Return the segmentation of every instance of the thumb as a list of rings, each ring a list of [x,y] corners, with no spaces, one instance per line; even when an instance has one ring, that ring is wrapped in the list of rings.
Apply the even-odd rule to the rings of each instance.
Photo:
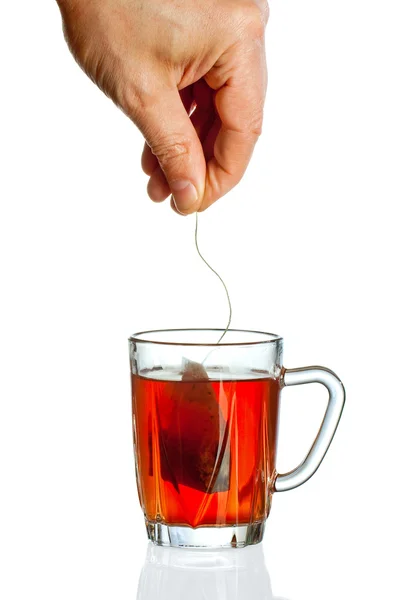
[[[185,215],[195,212],[201,205],[204,192],[206,165],[203,149],[195,129],[188,115],[177,89],[166,89],[156,97],[156,99],[143,105],[135,116],[134,120],[142,132],[152,152],[157,158],[168,185],[160,177],[160,172],[155,171],[152,177],[154,178],[153,187],[158,185],[165,191],[160,193],[165,197],[172,193],[177,210]]]

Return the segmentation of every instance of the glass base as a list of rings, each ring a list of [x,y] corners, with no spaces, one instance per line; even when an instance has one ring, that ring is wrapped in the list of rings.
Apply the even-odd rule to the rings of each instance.
[[[171,526],[160,523],[149,522],[146,518],[146,526],[149,539],[156,545],[163,546],[181,548],[217,549],[220,548],[241,548],[260,543],[263,538],[265,526],[265,521],[253,523],[248,525],[229,526],[219,527],[204,527],[194,528],[183,526]]]

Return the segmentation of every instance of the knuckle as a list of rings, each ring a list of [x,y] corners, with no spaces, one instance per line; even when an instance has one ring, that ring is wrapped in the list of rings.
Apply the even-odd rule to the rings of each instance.
[[[185,158],[190,154],[191,148],[191,143],[189,139],[175,137],[156,140],[151,146],[152,153],[157,157],[161,166],[162,167],[168,164],[172,161],[180,160]]]
[[[261,106],[255,110],[251,116],[250,122],[249,125],[249,130],[255,135],[259,137],[262,133],[263,125],[263,118],[264,114],[263,107]]]
[[[255,121],[250,129],[251,133],[258,137],[260,137],[262,134],[263,127],[262,124],[262,120],[260,121]]]
[[[269,12],[268,3],[264,0],[244,0],[238,8],[239,9],[236,14],[236,18],[237,18],[248,35],[252,38],[262,38],[265,32],[265,28],[268,20]]]
[[[240,119],[236,121],[236,130],[250,140],[254,139],[254,137],[260,137],[262,133],[263,129],[263,119],[264,113],[263,108],[258,102],[254,102],[252,107],[247,110],[241,115]]]
[[[120,89],[120,104],[126,114],[132,118],[135,122],[142,115],[144,115],[154,108],[157,102],[157,95],[152,85],[149,85],[149,80],[141,77],[139,73],[136,73],[134,78],[127,73],[126,68],[122,75],[122,82]]]

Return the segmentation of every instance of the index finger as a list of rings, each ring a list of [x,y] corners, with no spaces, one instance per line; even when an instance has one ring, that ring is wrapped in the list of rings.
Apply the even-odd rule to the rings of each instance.
[[[207,163],[205,187],[202,205],[200,210],[204,210],[229,191],[240,181],[245,172],[262,129],[263,112],[267,81],[267,74],[264,45],[258,39],[251,50],[231,59],[237,63],[231,75],[221,87],[217,76],[211,72],[206,76],[207,83],[214,89],[218,89],[215,96],[215,104],[221,123],[221,127],[215,140],[213,156]]]

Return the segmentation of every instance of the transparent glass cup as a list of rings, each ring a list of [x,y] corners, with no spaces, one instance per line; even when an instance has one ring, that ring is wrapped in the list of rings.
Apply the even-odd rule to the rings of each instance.
[[[286,370],[282,365],[283,339],[278,335],[253,331],[229,330],[219,344],[223,330],[192,329],[142,332],[134,335],[129,339],[132,386],[133,433],[139,498],[144,513],[149,539],[158,545],[179,547],[204,548],[242,547],[260,542],[263,538],[265,523],[270,511],[273,493],[292,489],[306,482],[319,467],[335,434],[345,402],[345,393],[342,383],[332,371],[322,367],[307,367]],[[280,395],[282,387],[316,382],[321,384],[329,391],[329,401],[320,429],[304,461],[288,474],[277,474],[275,465]]]

